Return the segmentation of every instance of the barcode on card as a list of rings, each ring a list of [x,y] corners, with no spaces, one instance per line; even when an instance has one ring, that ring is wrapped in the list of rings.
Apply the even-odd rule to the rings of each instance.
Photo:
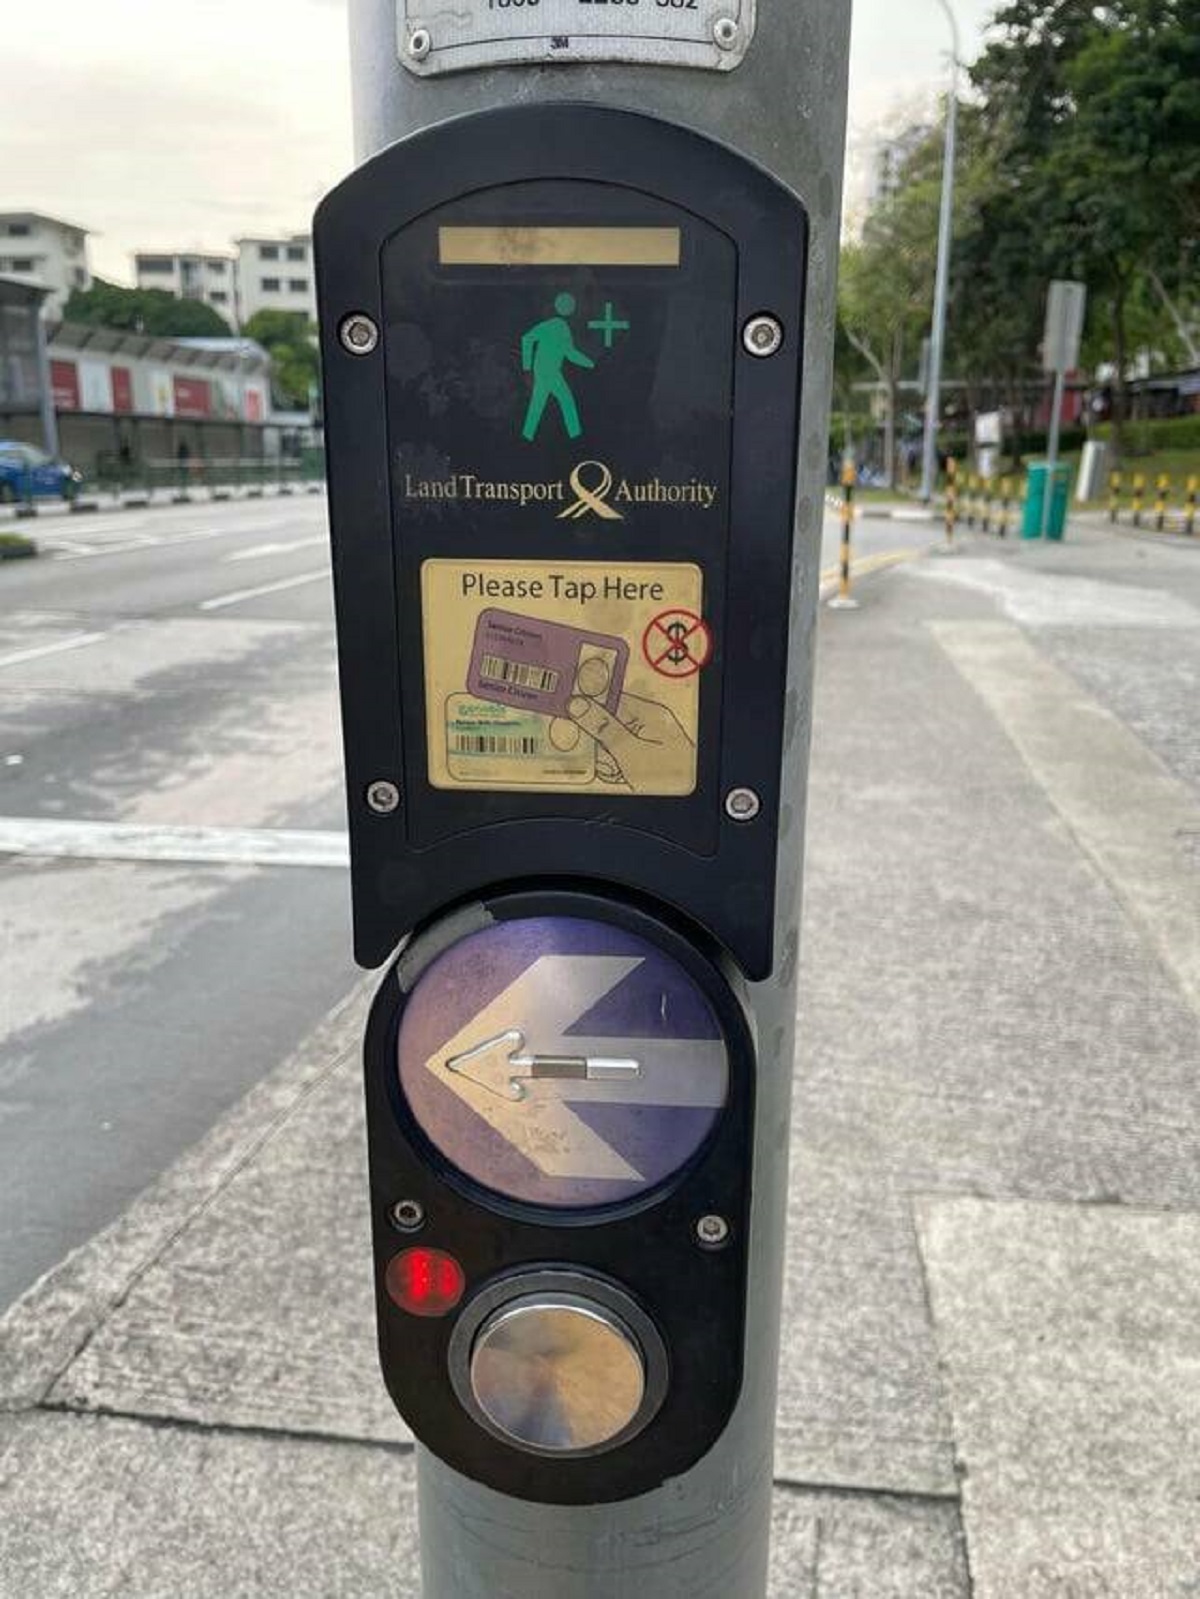
[[[484,654],[480,666],[480,677],[485,680],[537,691],[544,693],[553,693],[557,688],[561,675],[555,669],[511,661],[498,656]]]
[[[542,754],[543,742],[540,737],[529,735],[455,732],[452,737],[452,751],[457,754],[477,756],[510,757],[536,757]]]

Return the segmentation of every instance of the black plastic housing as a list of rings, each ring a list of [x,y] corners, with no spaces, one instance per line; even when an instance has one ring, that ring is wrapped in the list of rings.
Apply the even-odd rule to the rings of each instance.
[[[357,959],[380,966],[414,927],[455,904],[515,881],[552,878],[655,901],[703,931],[755,981],[772,970],[802,351],[808,218],[797,197],[746,159],[696,132],[633,112],[575,104],[503,108],[451,121],[390,148],[354,173],[322,202],[315,227]],[[404,383],[407,344],[390,336],[397,316],[407,315],[402,284],[406,244],[435,212],[499,220],[557,192],[574,217],[593,211],[598,220],[694,217],[729,249],[708,252],[718,277],[694,278],[688,291],[706,312],[696,329],[696,359],[653,362],[657,346],[647,345],[645,375],[601,423],[585,454],[649,465],[665,458],[708,473],[723,495],[719,520],[705,526],[648,509],[617,527],[495,508],[458,519],[401,499],[403,463],[424,447],[443,457],[438,407],[459,401],[438,384],[436,340],[428,386]],[[694,562],[702,567],[715,649],[702,683],[697,791],[685,799],[593,794],[454,793],[432,788],[426,767],[420,564],[439,555],[515,560],[597,559]],[[765,359],[748,353],[742,330],[762,312],[783,324],[783,347]],[[695,434],[696,462],[677,416],[698,376],[725,396],[707,400]],[[471,459],[481,471],[508,471],[499,435],[481,412]],[[377,348],[363,357],[346,352],[338,327],[358,311],[382,330]],[[732,789],[753,789],[761,807],[750,822],[730,818],[724,800]],[[368,788],[381,779],[398,787],[402,803],[388,815],[367,805]],[[550,446],[546,467],[566,475],[582,452]],[[463,291],[462,317],[490,317],[479,296]],[[498,348],[504,329],[479,323],[480,347]]]
[[[550,1504],[595,1504],[632,1498],[687,1470],[711,1448],[728,1424],[742,1385],[752,1168],[756,1051],[739,978],[729,962],[642,908],[584,894],[545,889],[507,894],[472,908],[481,922],[548,916],[607,921],[664,948],[704,990],[725,1038],[730,1060],[730,1098],[707,1143],[667,1184],[631,1203],[592,1210],[549,1211],[493,1195],[449,1166],[421,1132],[403,1098],[396,1063],[397,1033],[408,990],[419,981],[424,962],[445,948],[444,924],[418,939],[384,980],[371,1012],[364,1049],[379,1351],[385,1383],[398,1409],[423,1445],[462,1474],[514,1497]],[[554,1268],[598,1276],[630,1295],[656,1326],[666,1348],[670,1374],[661,1407],[642,1433],[608,1453],[581,1459],[547,1459],[524,1453],[497,1439],[472,1419],[455,1394],[447,1372],[454,1329],[475,1295],[501,1278]],[[396,1308],[385,1288],[390,1260],[416,1242],[451,1253],[465,1269],[469,1293],[456,1313],[424,1320]],[[427,1219],[419,1235],[401,1234],[391,1222],[391,1209],[400,1199],[417,1200]],[[725,1247],[706,1250],[697,1238],[696,1222],[706,1215],[724,1216],[731,1228]]]

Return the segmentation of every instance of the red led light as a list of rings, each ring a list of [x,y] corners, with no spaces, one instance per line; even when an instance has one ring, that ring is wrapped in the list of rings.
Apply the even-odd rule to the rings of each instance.
[[[420,1317],[432,1318],[444,1316],[456,1307],[462,1298],[466,1287],[465,1275],[458,1261],[442,1251],[425,1247],[416,1247],[400,1253],[388,1265],[385,1281],[388,1293],[395,1304],[407,1313]]]

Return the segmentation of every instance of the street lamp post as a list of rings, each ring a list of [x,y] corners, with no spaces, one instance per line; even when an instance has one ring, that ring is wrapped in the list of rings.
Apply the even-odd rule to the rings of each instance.
[[[936,482],[937,435],[940,411],[952,238],[958,107],[957,96],[959,67],[961,58],[960,37],[957,21],[948,0],[938,0],[951,26],[953,45],[951,91],[948,105],[934,308],[926,402],[921,493],[922,500],[928,503],[932,499]]]

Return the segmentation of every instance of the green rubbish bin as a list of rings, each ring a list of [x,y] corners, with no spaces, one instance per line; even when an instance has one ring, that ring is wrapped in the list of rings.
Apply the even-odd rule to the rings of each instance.
[[[1050,472],[1049,463],[1042,461],[1029,464],[1022,533],[1023,539],[1037,539],[1043,536],[1045,500]],[[1070,485],[1070,469],[1065,463],[1055,466],[1049,520],[1046,536],[1053,540],[1061,541],[1065,534]]]

